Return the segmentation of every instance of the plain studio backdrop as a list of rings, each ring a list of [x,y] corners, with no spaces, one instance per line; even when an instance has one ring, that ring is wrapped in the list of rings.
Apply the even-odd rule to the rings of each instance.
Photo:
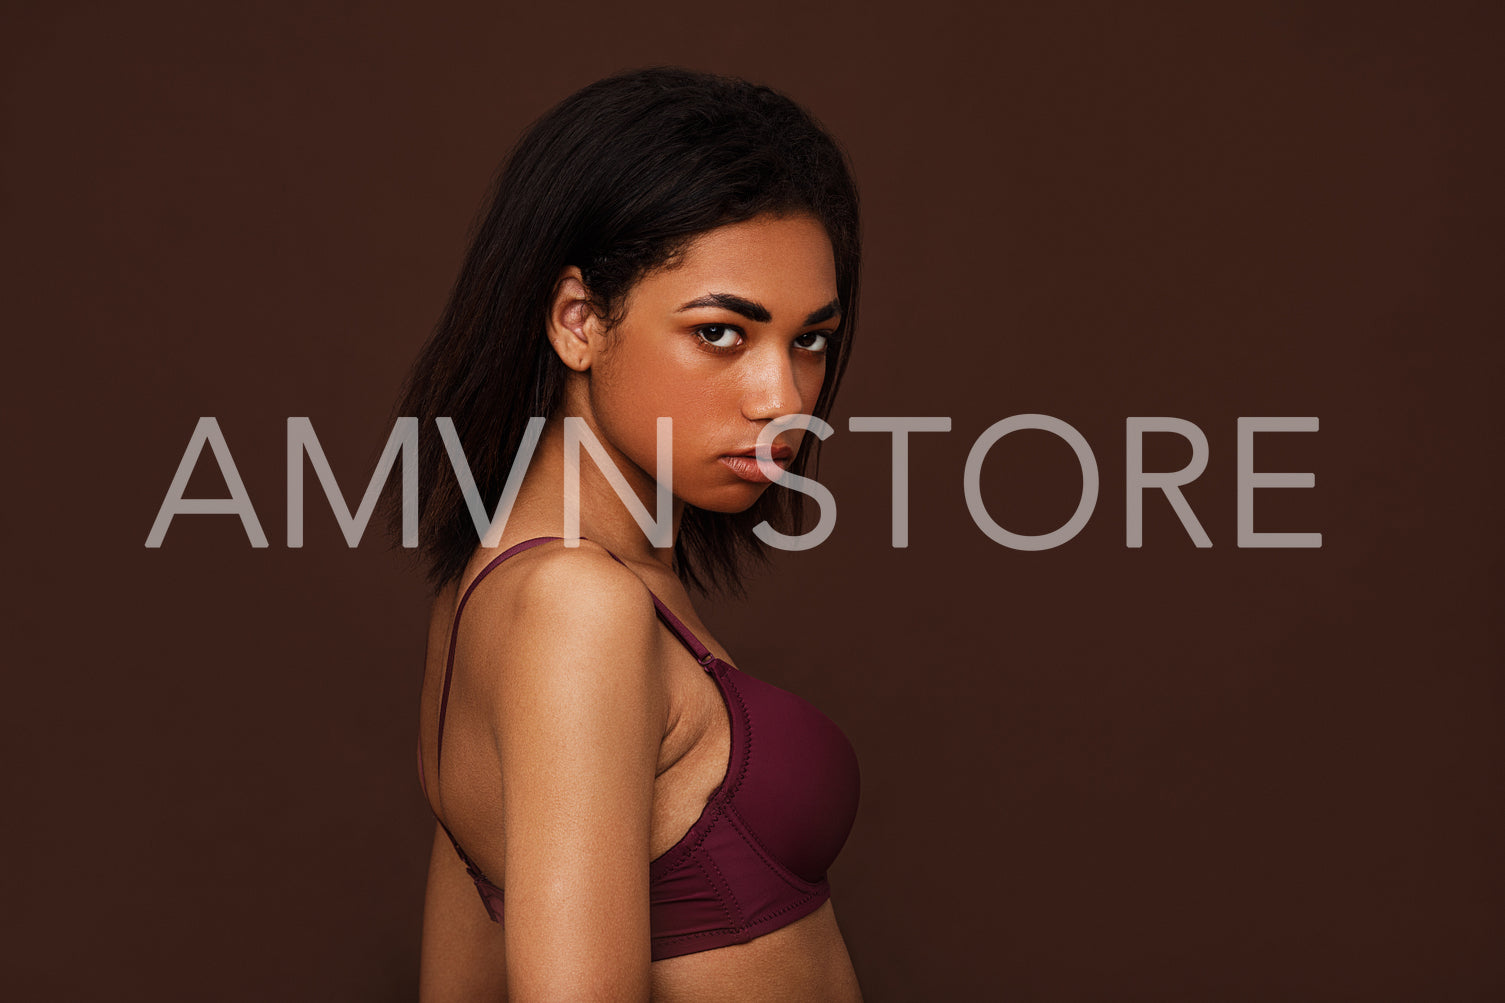
[[[428,599],[418,574],[372,530],[350,549],[309,469],[305,546],[286,546],[286,419],[308,417],[352,507],[371,474],[401,379],[439,314],[491,175],[525,125],[566,94],[617,69],[671,62],[771,83],[803,103],[849,148],[864,201],[867,267],[855,353],[817,475],[838,502],[835,532],[817,549],[781,555],[744,604],[703,606],[740,667],[805,696],[845,728],[860,755],[864,790],[855,829],[831,876],[835,906],[868,1000],[1479,1000],[1504,995],[1500,483],[1500,11],[1487,4],[434,4],[148,3],[9,5],[0,34],[3,74],[7,634],[4,996],[20,1000],[402,1000],[414,997],[429,818],[412,755]],[[995,544],[972,520],[963,487],[968,451],[992,424],[1015,414],[1049,414],[1082,434],[1100,472],[1094,514],[1074,539],[1038,553]],[[1017,534],[1046,534],[1070,518],[1084,485],[1075,453],[1048,432],[1022,431],[992,447],[977,485],[991,518]],[[1180,417],[1206,433],[1207,470],[1183,491],[1213,546],[1199,549],[1159,491],[1145,495],[1143,546],[1126,546],[1126,420]],[[255,550],[233,516],[179,516],[157,549],[143,545],[200,416],[216,417],[271,545]],[[1256,530],[1321,533],[1320,549],[1238,546],[1238,418],[1319,418],[1319,431],[1255,436],[1254,470],[1314,474],[1314,487],[1255,490]],[[852,416],[949,416],[952,430],[911,437],[909,546],[891,546],[890,437],[848,429]],[[1174,472],[1192,457],[1183,438],[1147,435],[1145,468]],[[226,484],[206,451],[188,494],[223,498]]]

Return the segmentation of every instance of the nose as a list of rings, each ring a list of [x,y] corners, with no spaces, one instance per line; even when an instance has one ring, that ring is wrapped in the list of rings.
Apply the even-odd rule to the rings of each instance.
[[[778,345],[768,345],[764,351],[751,353],[747,355],[742,410],[746,418],[757,421],[773,419],[786,414],[802,413],[803,402],[790,355]]]

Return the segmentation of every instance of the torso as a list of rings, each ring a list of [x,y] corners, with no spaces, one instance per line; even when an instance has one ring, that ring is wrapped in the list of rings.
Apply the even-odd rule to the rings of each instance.
[[[860,989],[829,900],[813,913],[746,943],[655,961],[650,968],[654,1000],[737,999],[860,1001]],[[730,722],[717,684],[665,627],[657,656],[657,672],[669,711],[658,755],[651,813],[650,846],[652,859],[674,847],[701,815],[708,798],[727,773],[731,742]],[[500,801],[492,792],[500,769],[487,723],[465,698],[467,676],[462,658],[457,660],[445,726],[443,802],[437,789],[428,790],[432,807],[475,858],[500,862],[506,855]],[[478,551],[459,581],[438,594],[431,609],[421,711],[422,770],[428,778],[438,775],[435,760],[438,710],[450,636],[459,597],[485,564],[504,549]],[[453,901],[435,903],[432,888],[425,918],[425,955],[430,953],[429,937],[486,937],[487,944],[470,944],[467,951],[492,955],[505,949],[501,927],[495,924],[475,925],[473,913],[485,913],[474,891],[457,882]],[[721,660],[732,660],[697,617],[681,582],[666,569],[634,563],[630,567]],[[507,589],[505,563],[471,599],[471,608],[487,590]],[[445,914],[459,911],[471,913],[464,922],[452,922]],[[527,560],[524,553],[508,562]]]

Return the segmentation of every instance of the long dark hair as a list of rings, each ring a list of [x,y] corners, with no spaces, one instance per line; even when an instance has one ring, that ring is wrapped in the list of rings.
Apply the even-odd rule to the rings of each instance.
[[[667,262],[701,232],[766,214],[808,213],[823,224],[832,244],[842,321],[829,346],[825,379],[812,414],[827,417],[849,357],[859,284],[860,250],[857,194],[842,149],[805,110],[778,92],[742,80],[664,67],[624,73],[598,81],[565,99],[526,130],[499,172],[444,313],[408,378],[395,415],[418,417],[421,549],[435,591],[462,573],[479,540],[434,421],[448,415],[463,445],[481,498],[495,505],[530,416],[552,417],[561,400],[566,370],[545,336],[545,319],[556,281],[566,266],[578,266],[597,312],[612,321],[636,280]],[[743,558],[767,561],[766,547],[750,532],[764,518],[783,532],[799,533],[804,519],[798,495],[775,485],[745,512],[725,514],[684,506],[675,546],[675,569],[684,582],[700,590],[739,591]],[[789,470],[803,474],[820,442],[807,434]],[[402,514],[395,489],[382,500],[392,537],[397,538]]]

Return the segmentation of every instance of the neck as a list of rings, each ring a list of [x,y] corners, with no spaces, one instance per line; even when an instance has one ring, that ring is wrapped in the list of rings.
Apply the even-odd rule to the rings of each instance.
[[[677,496],[671,502],[671,535],[668,547],[655,547],[627,505],[582,444],[579,449],[579,478],[580,536],[600,544],[627,561],[656,562],[670,569],[684,504]],[[565,437],[563,415],[549,418],[521,486],[513,511],[514,520],[535,528],[550,527],[550,532],[530,532],[530,536],[542,535],[565,536],[564,519]],[[602,435],[589,415],[582,418],[625,480],[639,507],[651,516],[657,514],[657,479],[613,447]]]

